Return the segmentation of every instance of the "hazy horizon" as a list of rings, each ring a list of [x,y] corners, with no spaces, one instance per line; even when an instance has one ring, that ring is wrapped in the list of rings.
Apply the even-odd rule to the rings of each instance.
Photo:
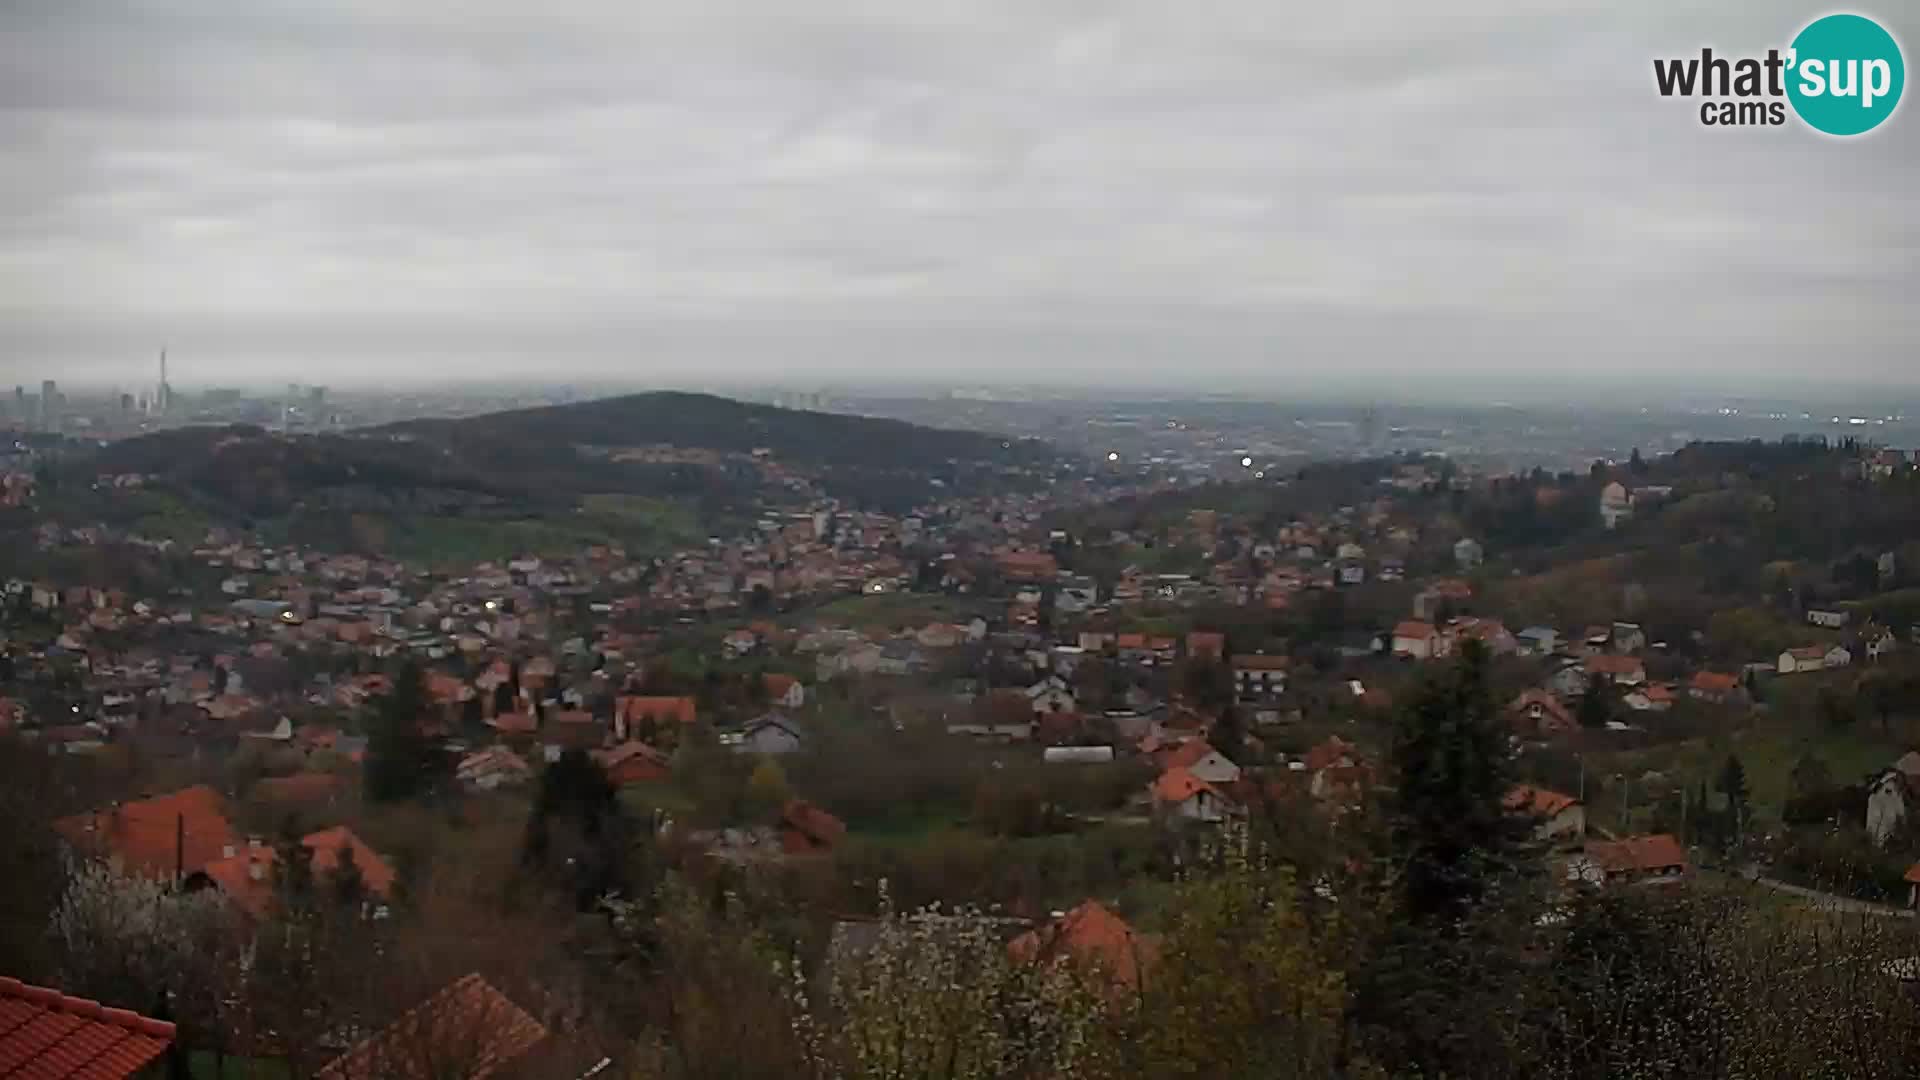
[[[1444,14],[1410,2],[1300,13],[1244,2],[1103,5],[1079,15],[996,2],[871,13],[843,4],[561,5],[536,17],[494,2],[438,11],[350,2],[319,11],[279,2],[111,5],[33,1],[11,8],[0,76],[0,383],[145,386],[166,345],[177,385],[574,382],[589,387],[839,383],[1042,386],[1370,397],[1496,390],[1551,400],[1593,385],[1637,391],[1852,394],[1920,386],[1920,122],[1910,104],[1872,136],[1840,142],[1798,127],[1715,129],[1653,90],[1651,60],[1699,52],[1765,53],[1826,8],[1775,1],[1670,5],[1518,0]],[[1874,14],[1914,53],[1920,17],[1889,5]]]

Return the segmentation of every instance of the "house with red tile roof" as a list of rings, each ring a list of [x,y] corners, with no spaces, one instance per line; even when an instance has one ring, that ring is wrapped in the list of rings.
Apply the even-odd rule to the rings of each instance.
[[[616,698],[614,721],[616,738],[625,739],[649,724],[659,726],[687,726],[696,722],[697,710],[694,698],[683,696],[622,695]]]
[[[1618,840],[1587,842],[1583,857],[1573,863],[1570,876],[1591,883],[1606,884],[1627,883],[1666,884],[1681,880],[1690,873],[1690,864],[1684,848],[1671,833],[1630,837]]]
[[[1043,552],[1017,551],[1007,551],[997,554],[995,560],[1002,575],[1013,581],[1051,581],[1058,576],[1058,563],[1053,555]]]
[[[476,1080],[494,1075],[520,1061],[549,1037],[546,1027],[475,972],[447,986],[379,1032],[357,1044],[318,1072],[315,1080],[434,1080],[455,1075]]]
[[[426,673],[425,680],[426,696],[435,704],[448,709],[454,708],[475,695],[474,689],[458,677],[442,672],[435,671]]]
[[[250,843],[233,856],[214,861],[205,868],[206,878],[243,912],[257,919],[265,916],[273,909],[275,882],[278,870],[278,853],[270,844]],[[348,829],[343,826],[308,834],[299,841],[312,852],[311,867],[316,882],[324,887],[350,858],[360,876],[367,897],[383,902],[391,900],[395,875],[390,865]]]
[[[1220,661],[1225,654],[1226,638],[1225,633],[1194,631],[1187,634],[1186,639],[1187,654],[1190,658],[1210,660],[1214,662]]]
[[[805,703],[805,686],[794,676],[777,673],[768,673],[763,676],[763,684],[770,704],[792,708],[802,708]]]
[[[1688,693],[1691,698],[1712,703],[1724,703],[1741,691],[1740,679],[1737,675],[1708,671],[1700,671],[1695,674],[1689,684]]]
[[[58,820],[53,824],[57,833],[79,853],[110,859],[123,872],[152,878],[184,880],[202,871],[208,863],[235,854],[240,840],[224,815],[224,803],[212,788],[202,785],[158,797],[120,804]]]
[[[128,1010],[104,1007],[97,1001],[65,995],[54,989],[27,984],[16,978],[0,976],[0,1076],[34,1080],[118,1080],[150,1073],[175,1042],[175,1024],[145,1017]]]
[[[1302,761],[1308,780],[1308,792],[1315,799],[1335,809],[1345,809],[1358,805],[1364,794],[1374,783],[1373,766],[1360,753],[1357,747],[1336,736],[1332,736],[1308,750]]]
[[[1190,738],[1173,747],[1161,756],[1160,763],[1163,769],[1184,768],[1202,780],[1212,784],[1229,784],[1240,779],[1242,769],[1201,738]]]
[[[532,714],[525,712],[506,712],[497,714],[485,722],[487,727],[492,729],[503,737],[526,736],[533,734],[538,730],[538,722]]]
[[[1221,788],[1198,777],[1186,768],[1174,767],[1166,770],[1149,787],[1148,792],[1151,803],[1157,812],[1175,819],[1213,823],[1222,821],[1239,809]]]
[[[1405,620],[1395,626],[1391,638],[1392,655],[1419,660],[1431,659],[1444,656],[1449,645],[1449,639],[1442,637],[1431,623],[1421,620]]]
[[[1678,697],[1671,685],[1656,683],[1638,688],[1624,695],[1622,702],[1634,711],[1648,711],[1659,712],[1671,710]]]
[[[1331,736],[1309,749],[1304,756],[1304,763],[1308,772],[1316,772],[1330,768],[1354,766],[1360,760],[1357,747],[1337,736]]]
[[[455,772],[456,781],[464,788],[475,791],[490,791],[505,787],[516,787],[530,782],[533,776],[532,766],[521,756],[502,746],[494,746],[467,755],[458,762]]]
[[[1508,707],[1508,715],[1511,726],[1517,734],[1549,738],[1569,734],[1579,727],[1577,720],[1560,699],[1550,691],[1542,689],[1529,689],[1521,693]]]
[[[1588,679],[1603,678],[1619,686],[1637,686],[1646,682],[1647,678],[1642,660],[1632,656],[1612,654],[1599,654],[1586,657],[1583,663],[1584,671]]]
[[[806,800],[794,799],[787,802],[783,808],[778,831],[782,850],[789,855],[823,854],[831,851],[845,835],[846,827],[838,818]]]
[[[1789,650],[1780,655],[1777,664],[1778,674],[1788,674],[1813,672],[1849,666],[1852,661],[1852,652],[1841,646],[1813,645]]]
[[[1040,964],[1067,962],[1088,965],[1107,975],[1119,988],[1138,989],[1144,972],[1150,970],[1155,953],[1155,943],[1097,901],[1090,900],[1040,926],[1015,938],[1008,946],[1009,956],[1017,962]]]
[[[1536,836],[1543,840],[1577,840],[1584,837],[1586,824],[1584,806],[1578,799],[1563,793],[1527,785],[1513,787],[1503,798],[1503,806],[1509,813],[1526,816],[1536,821]]]
[[[1518,651],[1518,640],[1499,620],[1474,617],[1462,617],[1450,621],[1442,634],[1453,642],[1448,651],[1453,651],[1468,641],[1477,641],[1486,647],[1490,653],[1496,656],[1510,655]]]
[[[635,739],[604,750],[595,751],[593,756],[606,772],[610,781],[618,788],[635,784],[665,781],[671,777],[670,764],[665,754],[650,745]]]

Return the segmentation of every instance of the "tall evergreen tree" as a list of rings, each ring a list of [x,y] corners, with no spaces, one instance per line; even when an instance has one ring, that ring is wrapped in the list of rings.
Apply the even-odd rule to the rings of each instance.
[[[1744,766],[1736,754],[1730,753],[1722,767],[1717,785],[1727,802],[1727,809],[1734,836],[1738,837],[1745,824],[1747,804],[1749,793]]]
[[[427,707],[424,674],[417,661],[409,659],[394,679],[392,690],[380,703],[368,744],[365,765],[365,782],[368,795],[379,802],[402,801],[432,790],[442,777],[447,762],[436,742],[423,731],[422,723]]]
[[[1403,865],[1406,913],[1415,920],[1460,918],[1488,889],[1491,879],[1514,865],[1523,834],[1501,803],[1510,786],[1507,748],[1488,683],[1488,655],[1483,646],[1471,642],[1458,661],[1424,684],[1397,718],[1392,760],[1397,783],[1393,819],[1394,844]]]
[[[345,911],[358,911],[366,896],[366,882],[351,844],[342,845],[338,862],[329,878],[328,886],[334,903]]]
[[[1603,729],[1615,716],[1612,684],[1602,675],[1596,674],[1590,677],[1585,690],[1578,704],[1576,716],[1581,726],[1590,729]]]
[[[1506,812],[1502,802],[1510,786],[1507,744],[1488,683],[1489,654],[1483,645],[1470,642],[1458,660],[1429,676],[1397,715],[1392,758],[1395,792],[1390,807],[1394,873],[1399,889],[1399,909],[1386,928],[1374,958],[1357,974],[1352,1014],[1378,1060],[1396,1067],[1392,1075],[1477,1076],[1475,1057],[1495,1034],[1488,1025],[1512,995],[1513,974],[1525,966],[1502,928],[1507,914],[1531,921],[1531,910],[1521,911],[1529,862],[1529,822]]]
[[[603,768],[584,751],[572,748],[542,773],[528,823],[522,853],[523,864],[559,878],[580,911],[592,910],[608,894],[632,894],[629,856],[637,838],[617,799],[617,791]]]
[[[1230,705],[1223,709],[1209,733],[1209,744],[1229,760],[1238,764],[1247,764],[1248,752],[1245,740],[1245,723],[1238,707]]]

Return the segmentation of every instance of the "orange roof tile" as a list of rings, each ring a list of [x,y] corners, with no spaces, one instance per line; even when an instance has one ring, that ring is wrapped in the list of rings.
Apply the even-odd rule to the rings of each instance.
[[[1204,739],[1194,738],[1182,743],[1167,756],[1163,763],[1166,768],[1189,768],[1215,751]]]
[[[1739,680],[1737,676],[1709,671],[1700,671],[1693,676],[1692,687],[1703,692],[1716,693],[1728,693],[1738,688]]]
[[[1339,766],[1342,761],[1358,761],[1357,747],[1336,736],[1331,736],[1308,750],[1304,760],[1308,770],[1314,772]]]
[[[1588,674],[1613,676],[1630,675],[1643,671],[1643,664],[1639,659],[1629,656],[1606,654],[1601,654],[1586,658],[1584,666]]]
[[[28,1080],[122,1080],[147,1068],[165,1053],[175,1037],[175,1025],[121,1009],[106,1008],[96,1001],[64,995],[54,989],[26,984],[15,978],[0,976],[0,1075]]]
[[[805,800],[793,799],[786,803],[782,812],[784,846],[791,851],[815,851],[831,848],[846,833],[846,826],[835,816]]]
[[[1184,767],[1172,767],[1162,773],[1151,786],[1151,793],[1156,801],[1164,803],[1181,803],[1203,792],[1219,793],[1212,785],[1196,776]]]
[[[426,689],[428,697],[436,703],[444,705],[451,704],[464,700],[467,692],[466,684],[456,677],[440,672],[430,672],[426,677]]]
[[[1226,642],[1224,633],[1195,631],[1188,634],[1186,640],[1188,653],[1195,656],[1208,655],[1217,658],[1223,653]]]
[[[451,1067],[468,1080],[483,1080],[529,1052],[549,1035],[546,1028],[475,972],[447,986],[379,1032],[349,1050],[317,1073],[317,1080],[433,1080]]]
[[[255,843],[229,857],[207,864],[205,872],[225,895],[244,911],[257,917],[266,915],[272,906],[278,852],[271,846]],[[301,843],[313,852],[311,867],[316,878],[323,879],[335,873],[342,864],[341,851],[348,847],[352,848],[354,861],[367,892],[383,899],[391,899],[395,874],[390,865],[343,825],[302,837]]]
[[[1123,986],[1138,986],[1143,967],[1151,964],[1154,945],[1107,908],[1095,901],[1089,900],[1047,924],[1017,937],[1008,945],[1009,955],[1019,962],[1044,962],[1066,958],[1098,966]]]
[[[225,817],[220,797],[212,788],[201,785],[155,798],[128,803],[59,820],[53,827],[71,846],[93,855],[117,855],[129,872],[160,878],[193,874],[238,845],[239,840]]]
[[[1437,632],[1432,624],[1417,620],[1407,620],[1396,625],[1392,636],[1396,638],[1407,638],[1417,640],[1423,640],[1433,637]]]
[[[1503,799],[1503,806],[1510,812],[1524,812],[1546,818],[1550,818],[1578,804],[1578,800],[1571,796],[1558,792],[1526,785],[1511,788]]]
[[[1587,856],[1609,872],[1645,871],[1677,866],[1684,868],[1689,863],[1684,849],[1672,834],[1656,834],[1611,841],[1589,842],[1586,847]]]
[[[314,850],[313,867],[317,874],[332,874],[342,863],[341,852],[351,847],[354,863],[368,891],[382,898],[391,898],[395,875],[391,866],[345,826],[338,826],[303,836],[302,844]]]
[[[1537,688],[1523,691],[1508,708],[1513,711],[1523,713],[1538,705],[1545,715],[1543,719],[1551,723],[1543,722],[1541,726],[1546,729],[1569,729],[1576,726],[1576,720],[1561,701],[1551,692]]]
[[[683,724],[695,723],[697,713],[695,700],[691,697],[680,697],[628,695],[619,697],[616,702],[617,714],[630,724],[646,718],[673,720]]]
[[[535,717],[528,713],[510,712],[499,714],[486,722],[488,726],[501,733],[510,735],[529,734],[537,730],[538,725]]]

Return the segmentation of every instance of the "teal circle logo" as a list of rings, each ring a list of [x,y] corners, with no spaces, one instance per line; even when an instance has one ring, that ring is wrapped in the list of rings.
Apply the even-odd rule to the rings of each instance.
[[[1798,117],[1814,129],[1833,136],[1851,136],[1866,133],[1884,122],[1897,108],[1904,86],[1904,58],[1896,39],[1876,21],[1856,14],[1834,14],[1819,18],[1802,29],[1792,42],[1787,95]]]

